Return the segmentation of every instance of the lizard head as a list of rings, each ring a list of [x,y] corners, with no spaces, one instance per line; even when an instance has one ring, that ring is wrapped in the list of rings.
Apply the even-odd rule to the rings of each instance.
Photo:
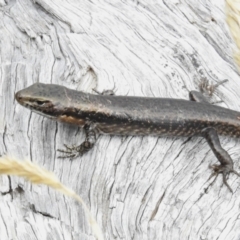
[[[65,90],[66,88],[62,86],[51,84],[36,83],[24,89],[19,91],[15,94],[15,98],[18,102],[18,103],[27,108],[42,115],[53,118],[56,118],[61,115],[64,110],[62,106],[66,105],[67,99],[67,95],[66,97]]]

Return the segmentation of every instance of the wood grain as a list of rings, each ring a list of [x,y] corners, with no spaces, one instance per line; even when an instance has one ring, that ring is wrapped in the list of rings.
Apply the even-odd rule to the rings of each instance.
[[[226,187],[221,187],[221,177],[207,194],[204,190],[208,185],[207,180],[211,172],[208,165],[218,162],[204,139],[196,138],[116,137],[100,136],[95,148],[81,158],[73,161],[58,159],[56,149],[62,148],[64,143],[71,144],[79,144],[85,137],[77,127],[55,122],[33,113],[17,104],[14,100],[15,92],[36,82],[60,84],[70,88],[92,92],[92,87],[100,91],[114,88],[117,95],[182,98],[187,99],[189,90],[198,89],[199,82],[204,78],[215,84],[224,79],[230,79],[227,83],[220,86],[211,101],[222,101],[219,105],[240,111],[240,80],[232,55],[233,41],[225,21],[224,0],[196,1],[167,1],[155,0],[127,1],[123,0],[105,1],[22,0],[12,1],[0,0],[0,57],[1,66],[0,75],[0,153],[6,153],[20,159],[28,159],[50,171],[54,172],[61,181],[82,196],[105,234],[105,239],[161,240],[182,239],[239,239],[240,179],[230,175],[229,182],[235,193],[230,193]],[[20,178],[0,176],[0,226],[1,240],[79,239],[88,240],[94,239],[81,207],[72,200],[44,186],[34,186]],[[235,161],[235,170],[239,169],[240,140],[221,137],[221,143]]]

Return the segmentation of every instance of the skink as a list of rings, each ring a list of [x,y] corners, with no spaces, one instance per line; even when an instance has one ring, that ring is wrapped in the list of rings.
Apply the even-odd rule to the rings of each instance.
[[[56,120],[80,126],[85,130],[86,138],[84,142],[77,147],[73,148],[66,146],[67,149],[61,151],[68,154],[67,157],[73,158],[90,150],[95,144],[97,134],[130,135],[180,136],[188,137],[195,136],[200,136],[205,138],[220,163],[212,165],[214,180],[215,181],[218,175],[222,174],[223,178],[223,182],[231,192],[232,190],[226,179],[229,174],[233,173],[240,176],[233,168],[233,161],[228,153],[221,146],[218,135],[226,135],[232,137],[240,137],[240,112],[235,111],[210,104],[201,92],[193,91],[190,92],[190,101],[179,99],[156,98],[104,95],[96,95],[73,90],[67,88],[59,85],[50,84],[36,83],[27,88],[20,91],[15,94],[16,100],[22,105],[33,111]]]

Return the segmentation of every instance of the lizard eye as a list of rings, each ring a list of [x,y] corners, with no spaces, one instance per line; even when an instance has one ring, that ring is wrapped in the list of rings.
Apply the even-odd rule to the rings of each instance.
[[[38,101],[34,101],[34,104],[40,107],[43,107],[49,104],[49,101],[45,101],[37,100]]]
[[[45,104],[47,102],[43,101],[36,101],[37,105],[41,106]]]

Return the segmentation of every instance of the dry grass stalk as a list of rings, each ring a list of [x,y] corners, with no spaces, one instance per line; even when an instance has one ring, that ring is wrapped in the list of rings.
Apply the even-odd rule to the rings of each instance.
[[[235,61],[240,69],[240,0],[226,0],[226,20],[228,24],[232,35],[237,46],[237,49],[234,54]]]
[[[28,180],[35,184],[43,184],[55,189],[61,192],[66,195],[70,196],[76,199],[80,203],[81,203],[83,207],[88,220],[94,234],[98,240],[104,240],[102,232],[100,228],[95,220],[92,216],[88,208],[82,199],[73,191],[65,186],[58,180],[54,174],[41,168],[35,164],[29,161],[19,161],[12,159],[8,157],[0,157],[0,174],[13,175],[23,177]]]

